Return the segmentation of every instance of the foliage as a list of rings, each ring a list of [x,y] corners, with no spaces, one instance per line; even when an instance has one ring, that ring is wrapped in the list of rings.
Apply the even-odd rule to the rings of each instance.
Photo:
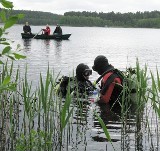
[[[105,21],[99,17],[94,17],[88,16],[90,17],[80,16],[64,16],[60,19],[59,23],[60,21],[60,24],[64,25],[77,26],[97,26],[101,27],[105,26]]]
[[[19,24],[23,24],[27,21],[30,23],[28,24],[35,25],[47,25],[45,24],[53,25],[57,25],[55,24],[59,23],[59,21],[62,15],[59,15],[47,12],[36,11],[20,10],[12,10],[11,13],[13,15],[24,14],[24,16],[20,21],[19,19],[17,23]]]
[[[33,129],[29,132],[31,133],[26,136],[22,133],[18,139],[17,140],[16,147],[16,151],[20,151],[33,150],[38,150],[39,148],[39,146],[38,146],[41,141],[41,150],[44,150],[45,149],[45,145],[48,144],[52,144],[52,143],[49,139],[46,143],[45,140],[46,135],[49,137],[49,135],[48,133],[47,135],[45,131],[41,130],[38,132]],[[31,145],[30,143],[31,141]]]
[[[100,116],[94,111],[94,113],[96,116],[103,129],[104,132],[107,139],[111,142],[111,138],[109,133],[106,127],[106,126]]]
[[[9,42],[5,37],[4,39],[4,37],[6,33],[7,35],[6,30],[11,27],[16,23],[17,23],[19,19],[23,18],[23,14],[19,14],[12,16],[8,16],[6,12],[9,10],[10,11],[13,7],[13,3],[5,0],[1,0],[0,3],[3,7],[7,8],[7,10],[3,9],[1,9],[0,16],[1,19],[4,24],[3,23],[3,27],[0,27],[0,45],[2,45],[2,50],[0,52],[0,64],[4,64],[3,58],[10,58],[12,60],[26,58],[25,56],[19,54],[14,51],[12,51],[12,48]],[[0,84],[0,93],[4,90],[15,90],[15,88],[16,84],[10,83],[11,82],[11,78],[10,75],[6,75],[6,76]],[[16,50],[16,51],[20,50],[20,46],[18,43]]]
[[[17,83],[19,84],[15,87],[15,91],[12,92],[7,89],[3,90],[4,93],[0,93],[0,122],[1,120],[0,127],[0,135],[1,133],[0,140],[0,150],[58,150],[62,147],[64,139],[63,136],[70,122],[73,112],[73,106],[70,110],[71,100],[71,96],[69,92],[65,103],[63,103],[61,98],[58,98],[56,91],[54,88],[56,86],[55,81],[52,74],[50,73],[48,69],[45,81],[40,74],[39,87],[33,91],[32,86],[32,82],[31,85],[28,81],[27,73],[25,73],[25,78],[21,79],[18,68],[14,81],[12,79],[12,84]],[[9,83],[10,77],[8,76],[4,80],[2,79],[8,75],[12,75],[13,65],[10,66],[6,64],[2,68],[2,76],[0,76],[0,82],[3,81],[3,86]],[[21,127],[18,131],[17,127]]]
[[[152,85],[151,90],[152,95],[150,96],[151,98],[153,107],[155,111],[158,115],[159,119],[160,117],[160,75],[158,69],[157,70],[156,79],[153,77],[155,77],[153,73],[151,72]]]
[[[72,12],[68,12],[64,13],[65,18],[63,18],[63,20],[66,19],[68,23],[71,19],[78,17],[80,20],[82,16],[87,18],[91,17],[95,18],[99,18],[104,22],[100,24],[102,25],[100,26],[108,25],[106,26],[110,26],[131,27],[152,28],[159,28],[160,26],[160,20],[159,22],[160,15],[160,11],[155,11],[147,12],[149,11],[142,12],[130,13],[132,12],[124,13],[119,13],[121,12],[114,13],[113,11],[108,13],[99,12],[101,13],[93,12],[88,12],[84,11],[82,12],[78,12],[70,11]],[[68,16],[69,17],[70,15],[70,20],[69,20]],[[74,24],[75,23],[71,24],[74,25]],[[85,24],[86,26],[88,25],[86,24]]]
[[[70,12],[66,12],[62,15],[55,14],[48,12],[35,11],[27,10],[12,10],[9,14],[7,11],[7,16],[10,14],[15,15],[15,16],[19,14],[24,14],[24,17],[20,20],[18,20],[17,24],[23,24],[27,21],[32,25],[45,25],[47,24],[52,25],[56,25],[57,23],[62,25],[77,26],[95,26],[102,27],[106,26],[111,27],[126,27],[147,28],[160,28],[160,11],[153,11],[149,12],[149,11],[140,12],[138,11],[135,13],[130,12],[126,13],[122,13],[118,12],[116,13],[112,11],[112,12],[105,13],[101,12],[97,13],[98,12],[86,12],[88,11],[76,12],[72,11]],[[3,20],[1,17],[1,21],[5,21],[5,17],[3,17]],[[3,12],[1,16],[5,16]],[[14,22],[14,20],[12,17],[12,21]]]
[[[159,18],[155,18],[141,19],[137,20],[136,25],[136,27],[143,27],[150,28],[155,27],[156,28],[160,28],[160,16]]]

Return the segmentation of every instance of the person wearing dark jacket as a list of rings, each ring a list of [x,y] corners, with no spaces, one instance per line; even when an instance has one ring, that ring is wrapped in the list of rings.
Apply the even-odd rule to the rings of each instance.
[[[31,28],[28,23],[27,21],[23,27],[23,29],[24,33],[29,34],[31,34]]]
[[[55,29],[53,34],[56,35],[62,35],[62,28],[57,24],[57,25]]]
[[[92,70],[86,65],[82,63],[78,65],[76,69],[76,78],[78,86],[78,92],[83,94],[86,93],[88,95],[94,91],[95,89],[95,88],[89,79],[89,77],[92,73]]]
[[[59,92],[61,93],[63,97],[65,97],[67,93],[68,87],[68,85],[70,89],[70,93],[72,93],[75,97],[78,91],[79,97],[86,97],[84,96],[92,94],[95,89],[95,88],[89,79],[89,77],[92,73],[92,70],[86,65],[82,63],[81,63],[77,66],[76,71],[76,76],[74,77],[70,77],[64,76],[58,80],[61,82],[59,82],[60,86]]]
[[[112,65],[108,63],[108,60],[105,56],[101,55],[100,55],[95,58],[93,67],[91,68],[95,71],[100,75],[101,75],[100,79],[102,78],[101,82],[100,91],[100,99],[99,103],[109,103],[111,106],[117,102],[118,103],[123,88],[122,85],[122,80],[123,80],[119,70],[115,69]]]

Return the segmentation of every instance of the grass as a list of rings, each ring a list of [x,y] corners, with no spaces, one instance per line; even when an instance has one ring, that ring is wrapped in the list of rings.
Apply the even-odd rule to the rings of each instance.
[[[0,100],[0,150],[33,151],[48,150],[46,151],[57,150],[76,150],[80,149],[82,144],[84,150],[87,150],[88,145],[86,140],[88,139],[86,135],[91,127],[87,124],[92,120],[87,117],[89,116],[93,116],[95,120],[99,122],[99,124],[103,130],[106,141],[109,140],[106,144],[111,143],[112,150],[116,150],[116,147],[114,143],[107,124],[103,121],[96,109],[91,115],[90,107],[89,109],[90,104],[82,103],[78,97],[75,102],[71,94],[69,88],[65,99],[61,97],[57,96],[56,83],[59,75],[56,76],[50,72],[49,66],[45,78],[40,74],[38,86],[34,89],[32,83],[28,81],[27,70],[23,79],[22,76],[18,68],[15,72],[13,69],[13,64],[9,65],[6,63],[1,70],[0,77],[0,83],[1,87]],[[147,65],[142,70],[137,60],[136,69],[136,76],[134,79],[128,74],[128,84],[123,86],[123,90],[121,106],[121,115],[119,116],[121,125],[121,150],[130,150],[131,146],[137,150],[150,149],[154,150],[159,149],[159,132],[158,121],[160,117],[160,98],[159,100],[160,84],[158,68],[155,76],[151,70],[148,74]],[[133,84],[136,90],[135,97],[132,96],[132,92],[129,91]],[[131,142],[130,130],[134,136],[133,140]],[[156,134],[156,138],[152,137]],[[144,143],[144,142],[146,142],[146,147]]]

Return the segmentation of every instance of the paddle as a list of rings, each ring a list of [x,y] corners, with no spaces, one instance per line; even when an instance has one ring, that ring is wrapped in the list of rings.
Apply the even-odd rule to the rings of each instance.
[[[33,37],[34,39],[42,30],[42,29]]]

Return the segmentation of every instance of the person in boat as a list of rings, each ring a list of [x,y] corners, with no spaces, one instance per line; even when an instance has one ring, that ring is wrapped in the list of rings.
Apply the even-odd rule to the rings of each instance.
[[[108,63],[108,60],[105,56],[101,55],[100,55],[96,57],[94,61],[94,65],[92,67],[93,70],[97,72],[100,76],[99,81],[101,80],[100,91],[100,98],[99,103],[109,103],[111,107],[112,106],[120,103],[120,100],[123,88],[122,83],[123,79],[123,75],[122,74],[119,70],[114,68],[111,64]]]
[[[77,66],[76,71],[76,75],[77,76],[73,77],[62,76],[62,78],[60,78],[58,83],[59,85],[59,89],[58,93],[62,95],[62,97],[65,97],[69,88],[70,92],[70,93],[74,95],[75,96],[77,96],[77,91],[78,93],[78,97],[86,97],[84,96],[92,94],[95,89],[96,89],[92,83],[89,79],[89,77],[92,73],[92,71],[86,64],[82,63],[81,63]]]
[[[29,34],[31,34],[31,28],[28,22],[27,21],[23,27],[23,29],[24,33]]]
[[[55,29],[53,34],[56,35],[62,35],[62,29],[58,23]]]
[[[49,25],[47,24],[45,29],[41,29],[43,30],[45,35],[50,35],[51,30],[50,29]]]

